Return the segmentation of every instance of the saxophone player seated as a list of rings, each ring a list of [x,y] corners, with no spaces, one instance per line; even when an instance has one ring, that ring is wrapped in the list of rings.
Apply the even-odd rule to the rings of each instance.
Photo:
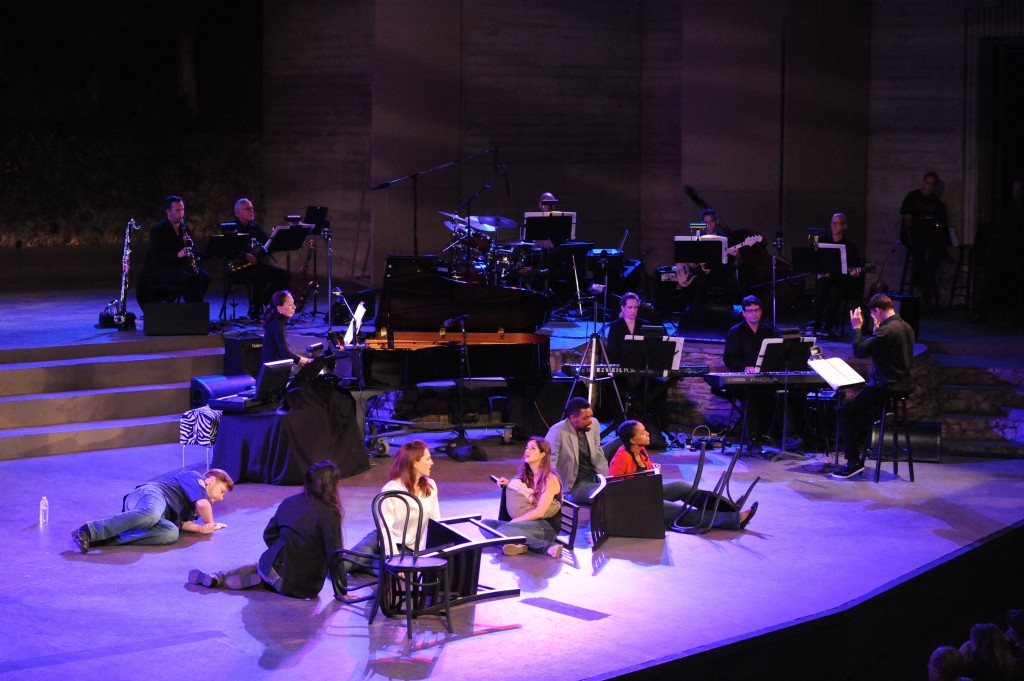
[[[265,261],[271,257],[262,246],[268,241],[268,237],[256,220],[253,203],[248,198],[241,198],[234,204],[234,213],[235,219],[233,223],[225,223],[221,226],[237,233],[246,233],[250,236],[252,248],[237,261],[229,265],[229,278],[232,283],[244,283],[253,285],[250,307],[250,317],[256,316],[270,301],[272,294],[277,291],[287,289],[289,284],[289,276],[287,271]]]

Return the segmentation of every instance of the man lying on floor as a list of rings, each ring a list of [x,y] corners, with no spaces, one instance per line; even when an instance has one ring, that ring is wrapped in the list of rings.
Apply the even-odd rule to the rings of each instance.
[[[90,521],[72,532],[72,539],[83,554],[95,547],[127,544],[154,545],[172,544],[178,540],[180,530],[206,534],[225,528],[227,524],[214,522],[212,504],[222,500],[227,492],[233,489],[234,482],[228,473],[220,469],[209,469],[204,476],[195,471],[183,471],[138,486],[123,498],[122,512],[99,520]]]

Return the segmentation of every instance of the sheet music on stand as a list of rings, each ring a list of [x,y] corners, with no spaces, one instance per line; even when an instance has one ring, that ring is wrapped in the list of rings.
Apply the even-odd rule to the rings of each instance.
[[[833,269],[823,269],[818,271],[823,272],[836,273],[846,275],[848,272],[846,244],[835,244],[819,243],[818,247],[819,253],[823,251],[827,253],[830,251],[838,251],[840,262],[838,272],[833,271]]]
[[[824,380],[834,390],[859,385],[865,383],[865,379],[858,374],[852,367],[841,358],[835,357],[824,359],[813,359],[808,361],[808,366]]]
[[[351,346],[360,329],[363,317],[365,317],[366,309],[363,301],[360,301],[353,313],[353,317],[348,326],[343,339],[344,346]]]
[[[689,262],[708,263],[720,261],[724,265],[728,263],[728,256],[726,252],[728,245],[727,237],[720,235],[714,235],[692,236],[678,235],[674,237],[675,243],[675,261],[685,263]]]
[[[663,378],[667,378],[670,371],[678,371],[681,361],[684,338],[664,335],[659,336],[643,335],[625,335],[622,349],[621,366],[625,368],[650,371],[655,374],[660,373]]]
[[[269,239],[262,247],[269,253],[300,250],[307,237],[313,232],[314,225],[302,223],[297,223],[289,225],[274,227]]]

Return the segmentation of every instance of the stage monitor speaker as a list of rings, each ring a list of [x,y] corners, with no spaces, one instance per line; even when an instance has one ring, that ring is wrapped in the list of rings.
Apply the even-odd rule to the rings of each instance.
[[[915,296],[896,294],[888,294],[892,300],[895,311],[911,326],[915,334],[915,339],[920,339],[920,298]]]
[[[911,449],[915,462],[921,462],[940,463],[940,458],[941,439],[940,435],[941,425],[938,421],[910,421],[910,441]],[[883,449],[883,463],[891,461],[892,451],[892,430],[889,426],[887,419],[887,424]],[[905,441],[902,428],[897,429],[899,450],[898,461],[906,461],[904,450]],[[872,452],[877,451],[879,426],[876,422],[872,428],[870,446]]]
[[[263,337],[224,337],[225,350],[223,371],[225,375],[236,375],[247,374],[252,377],[257,377],[262,363],[262,357]]]
[[[207,335],[210,331],[209,302],[183,303],[168,303],[150,302],[145,305],[143,324],[144,335]]]
[[[190,395],[190,408],[196,408],[207,405],[211,399],[234,395],[242,391],[253,387],[254,381],[252,377],[247,375],[211,375],[191,378]]]

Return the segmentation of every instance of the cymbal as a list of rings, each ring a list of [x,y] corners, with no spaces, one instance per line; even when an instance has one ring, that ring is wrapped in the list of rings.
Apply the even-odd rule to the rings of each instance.
[[[456,223],[446,220],[444,222],[444,226],[453,232],[459,231],[465,229],[465,225]]]
[[[438,211],[439,214],[452,219],[457,222],[465,223],[466,219],[456,214],[446,213],[447,212]]]
[[[520,227],[518,223],[510,219],[499,216],[471,216],[469,219],[471,225],[479,229],[483,229],[478,225],[486,225],[494,228],[505,229],[511,229]]]

